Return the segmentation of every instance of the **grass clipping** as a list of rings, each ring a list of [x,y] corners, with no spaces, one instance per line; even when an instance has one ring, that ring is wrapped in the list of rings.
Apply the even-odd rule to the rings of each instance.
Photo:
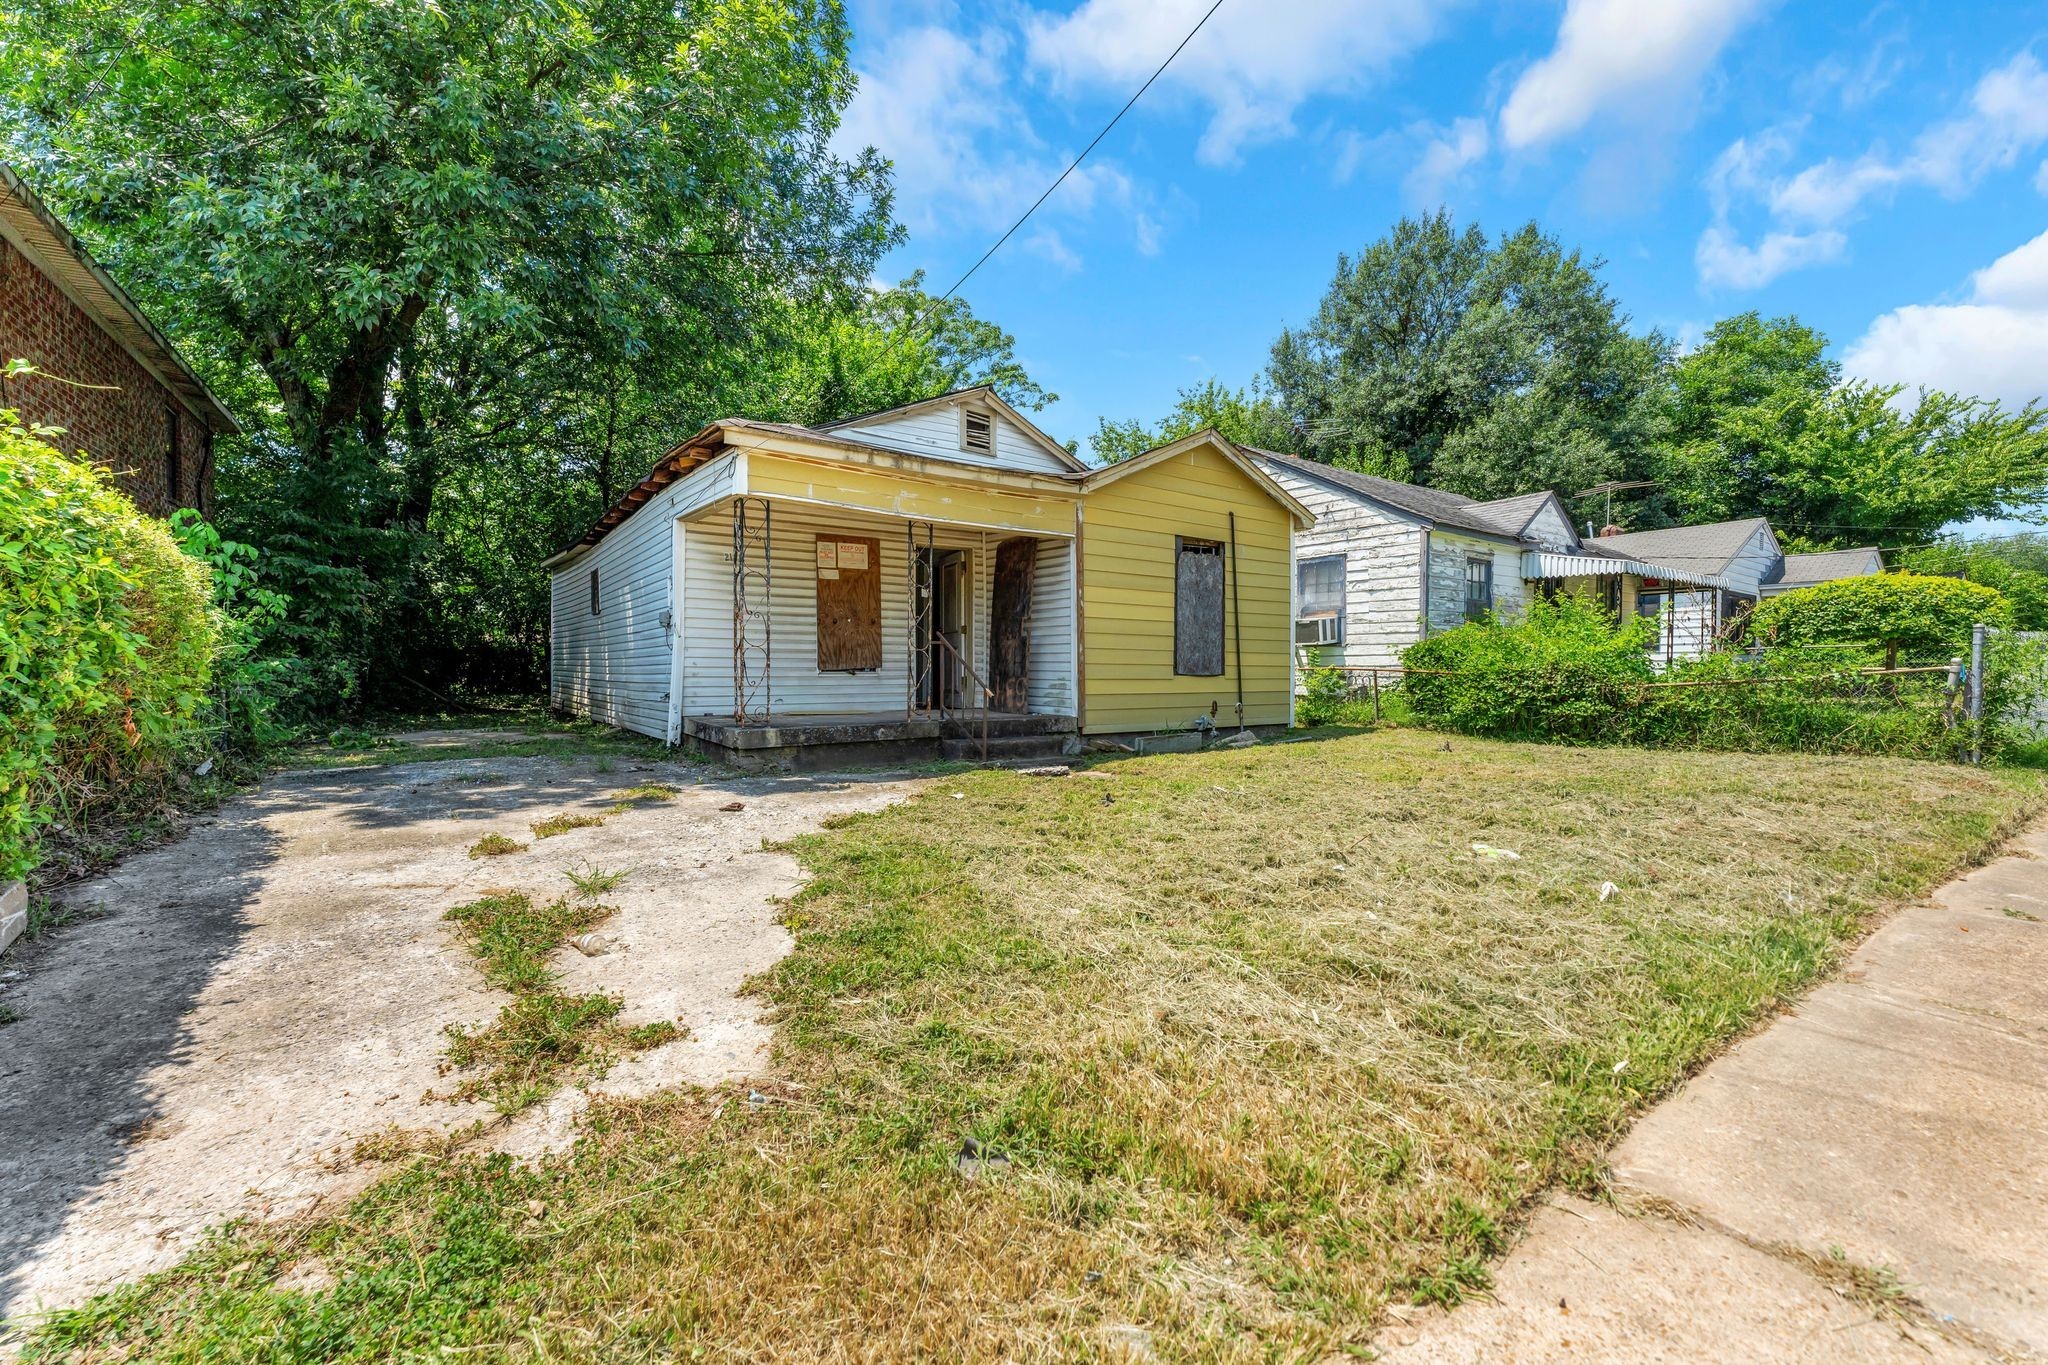
[[[171,1273],[54,1320],[39,1343],[50,1355],[129,1348],[159,1359],[296,1358],[941,1359],[1315,1359],[1364,1350],[1390,1301],[1453,1300],[1483,1284],[1508,1227],[1549,1185],[1597,1186],[1608,1147],[1637,1112],[1833,966],[1883,907],[1922,893],[2042,804],[2034,776],[1898,761],[1571,750],[1396,733],[1125,761],[1060,782],[978,771],[794,845],[813,878],[784,914],[796,948],[755,986],[776,1011],[782,1082],[595,1105],[573,1152],[523,1166],[484,1156],[417,1162],[324,1223],[243,1231]],[[278,1270],[311,1253],[328,1262],[342,1287],[317,1296],[274,1288]],[[475,912],[480,938],[522,917]]]
[[[566,896],[539,907],[523,892],[497,892],[449,910],[445,917],[460,926],[489,983],[515,995],[493,1023],[475,1028],[449,1024],[447,1067],[458,1071],[482,1068],[483,1074],[462,1078],[448,1098],[489,1100],[501,1113],[514,1113],[546,1096],[569,1076],[595,1073],[622,1052],[643,1050],[680,1036],[676,1026],[665,1021],[629,1027],[615,1023],[623,1001],[607,994],[566,995],[555,989],[557,975],[546,965],[549,954],[573,935],[587,931],[614,913],[613,908]]]

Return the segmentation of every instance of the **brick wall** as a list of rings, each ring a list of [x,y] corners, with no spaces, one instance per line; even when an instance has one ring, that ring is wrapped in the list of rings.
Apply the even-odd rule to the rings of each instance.
[[[112,337],[9,243],[0,239],[0,360],[24,358],[42,373],[0,380],[0,408],[16,408],[26,424],[64,428],[55,443],[68,452],[80,452],[115,472],[118,484],[145,510],[162,516],[182,506],[211,511],[213,477],[210,434],[202,418],[183,407]],[[57,378],[111,388],[79,388]],[[174,431],[178,458],[169,459]]]

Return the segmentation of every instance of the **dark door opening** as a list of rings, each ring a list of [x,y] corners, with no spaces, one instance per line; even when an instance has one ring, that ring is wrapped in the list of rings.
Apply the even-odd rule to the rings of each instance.
[[[1029,656],[1028,626],[1035,582],[1036,540],[1019,537],[1000,542],[995,553],[990,626],[990,686],[995,710],[1019,714],[1028,712]]]
[[[972,577],[968,550],[918,548],[914,579],[917,589],[917,707],[922,710],[979,708],[979,693],[965,675],[964,666],[971,657]]]

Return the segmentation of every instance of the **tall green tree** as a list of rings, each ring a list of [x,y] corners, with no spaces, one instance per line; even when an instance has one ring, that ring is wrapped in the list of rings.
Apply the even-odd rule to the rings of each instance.
[[[280,562],[302,648],[346,655],[359,674],[370,653],[415,638],[403,625],[427,608],[428,527],[443,483],[516,445],[526,478],[587,483],[591,502],[622,486],[651,437],[704,417],[778,340],[781,319],[854,299],[898,231],[890,217],[887,167],[872,151],[843,159],[828,144],[853,85],[844,15],[831,0],[479,0],[457,6],[389,5],[377,0],[224,0],[197,7],[177,0],[27,0],[0,13],[0,142],[182,341],[255,431],[247,444],[222,450],[222,502]]]
[[[1826,357],[1827,338],[1793,318],[1766,319],[1749,312],[1723,321],[1672,370],[1670,419],[1657,466],[1673,511],[1685,521],[1707,521],[1763,515],[1788,539],[1814,546],[1854,544],[1911,545],[1929,542],[1945,525],[1976,517],[2040,519],[2048,489],[2048,411],[2034,403],[2016,411],[1988,402],[1929,389],[1908,400],[1903,387],[1842,381],[1838,364]]]
[[[1149,427],[1139,420],[1099,419],[1097,430],[1090,439],[1091,454],[1099,465],[1118,462],[1208,428],[1214,428],[1227,439],[1243,445],[1294,452],[1301,443],[1282,410],[1257,380],[1244,389],[1230,389],[1213,378],[1181,390],[1175,404],[1160,424]]]
[[[1636,336],[1598,275],[1602,263],[1568,250],[1532,223],[1496,240],[1441,213],[1404,220],[1356,257],[1340,256],[1334,279],[1308,325],[1283,332],[1273,346],[1267,375],[1275,397],[1310,455],[1486,498],[1541,488],[1574,491],[1606,479],[1638,476],[1645,467],[1663,413],[1662,370],[1668,346],[1659,335]]]

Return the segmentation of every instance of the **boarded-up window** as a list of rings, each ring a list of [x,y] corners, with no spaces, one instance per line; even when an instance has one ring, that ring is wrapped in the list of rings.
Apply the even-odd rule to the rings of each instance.
[[[176,408],[167,409],[167,447],[165,463],[165,471],[168,499],[174,507],[180,505],[182,492],[181,443],[181,426],[179,413]]]
[[[588,574],[589,602],[589,613],[594,616],[600,614],[600,591],[598,570],[593,568]]]
[[[1176,546],[1175,599],[1175,672],[1182,675],[1219,676],[1224,672],[1224,547],[1220,541],[1177,539]]]
[[[815,544],[817,604],[817,665],[820,672],[854,672],[880,669],[882,661],[881,584],[878,539],[835,535],[818,535]]]

